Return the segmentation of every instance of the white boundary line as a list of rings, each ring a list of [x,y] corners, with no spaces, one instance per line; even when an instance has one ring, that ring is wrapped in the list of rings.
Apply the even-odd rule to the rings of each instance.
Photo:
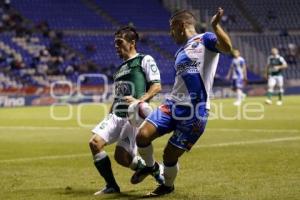
[[[300,140],[300,136],[295,136],[297,137],[287,137],[283,138],[265,139],[260,140],[244,141],[231,142],[225,143],[214,144],[204,145],[197,145],[193,148],[199,148],[214,147],[218,147],[235,146],[243,145],[254,144],[258,144],[273,143],[278,142],[293,141]]]
[[[289,141],[293,141],[300,140],[300,136],[298,137],[287,137],[283,138],[265,139],[261,140],[243,141],[231,142],[225,143],[213,144],[203,145],[199,144],[192,148],[209,148],[218,147],[237,146],[242,145],[257,144],[261,144],[272,143]],[[91,154],[89,153],[84,153],[80,154],[74,154],[64,155],[48,156],[44,156],[28,158],[11,159],[5,160],[0,160],[0,164],[6,163],[23,162],[27,162],[45,160],[67,159],[72,158],[77,158],[91,156]],[[164,149],[162,148],[156,148],[156,151],[160,151]],[[111,154],[111,153],[112,152],[108,153]]]
[[[42,129],[47,130],[73,130],[77,129],[78,130],[82,128],[78,127],[68,127],[52,126],[0,126],[0,130],[6,129],[9,130],[38,130]]]
[[[300,130],[294,129],[249,129],[229,128],[207,128],[204,130],[208,131],[219,132],[238,132],[242,131],[251,132],[261,132],[268,133],[266,132],[275,133],[300,133]],[[0,126],[0,130],[38,130],[42,129],[47,130],[75,130],[86,129],[88,130],[89,128],[83,127],[70,126],[70,127],[50,126]],[[90,128],[91,130],[93,127]]]
[[[205,130],[217,132],[219,131],[220,132],[238,132],[242,131],[251,132],[261,132],[268,133],[266,132],[275,133],[284,133],[282,132],[291,133],[300,133],[300,130],[294,129],[251,129],[253,128],[247,129],[231,128],[208,128]]]

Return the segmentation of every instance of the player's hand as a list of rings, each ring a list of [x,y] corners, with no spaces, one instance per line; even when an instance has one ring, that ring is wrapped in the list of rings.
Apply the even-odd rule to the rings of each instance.
[[[243,81],[244,85],[247,85],[248,83],[248,79],[244,79]]]
[[[211,22],[212,27],[216,27],[219,22],[220,22],[222,17],[224,13],[224,10],[220,7],[219,6],[217,13],[212,17]]]
[[[126,102],[130,104],[134,102],[135,101],[136,101],[138,100],[131,96],[124,96],[123,98]]]

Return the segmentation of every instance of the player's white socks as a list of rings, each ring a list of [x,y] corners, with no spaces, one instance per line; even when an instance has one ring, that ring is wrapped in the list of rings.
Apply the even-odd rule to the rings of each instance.
[[[144,163],[144,160],[139,156],[135,156],[132,161],[130,165],[129,166],[130,169],[135,170],[137,169],[138,165],[139,162]]]
[[[174,184],[175,179],[177,175],[177,173],[179,169],[179,167],[178,162],[176,165],[172,166],[165,166],[164,164],[164,171],[165,185],[169,187],[172,187]]]
[[[146,147],[140,147],[139,146],[138,151],[140,155],[143,159],[144,160],[147,167],[151,167],[154,166],[155,162],[153,154],[153,148],[152,144],[151,144]]]
[[[241,89],[237,89],[237,101],[240,102],[241,102],[243,97],[243,93]]]
[[[93,156],[95,157],[93,158],[94,160],[94,162],[100,161],[101,160],[106,157],[107,157],[107,153],[104,151],[102,151],[100,152]]]

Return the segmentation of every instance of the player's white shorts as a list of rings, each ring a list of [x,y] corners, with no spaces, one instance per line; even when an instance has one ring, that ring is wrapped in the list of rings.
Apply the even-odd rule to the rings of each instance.
[[[283,86],[284,85],[283,76],[281,75],[276,75],[274,76],[269,76],[268,81],[268,90],[269,92],[273,92],[274,91],[274,87],[277,85],[279,88],[280,92],[283,92],[284,91]]]
[[[107,144],[111,144],[117,142],[117,146],[121,146],[122,147],[129,153],[133,156],[137,155],[136,137],[136,133],[137,135],[138,128],[132,126],[129,122],[127,118],[122,118],[110,113],[110,114],[103,119],[92,131],[93,133],[98,135],[105,140]]]

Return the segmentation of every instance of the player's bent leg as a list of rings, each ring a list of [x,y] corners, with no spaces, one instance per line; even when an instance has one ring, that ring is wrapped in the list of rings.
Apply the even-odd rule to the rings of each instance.
[[[140,128],[139,127],[138,133],[136,137],[136,142],[138,147],[142,147],[147,146],[155,139],[160,136],[157,132],[156,127],[151,123],[147,121],[145,121]]]
[[[96,156],[96,154],[101,152],[104,147],[106,143],[105,140],[104,140],[99,136],[95,134],[94,134],[89,141],[89,145],[92,153],[94,157],[95,154]]]
[[[133,160],[133,156],[127,151],[122,147],[120,146],[116,146],[115,153],[114,152],[114,157],[117,163],[124,167],[130,167],[131,164]]]
[[[133,170],[134,171],[136,171],[144,169],[146,167],[145,162],[140,156],[134,155],[133,155],[126,150],[126,149],[121,146],[116,146],[115,153],[115,159],[117,162],[119,164],[125,167],[127,167]],[[154,172],[159,174],[150,173],[155,179],[158,184],[162,184],[164,179],[163,178],[163,166],[161,165],[159,165],[159,171],[156,171]]]
[[[148,175],[152,175],[156,180],[156,181],[161,184],[165,181],[161,173],[160,169],[161,169],[160,165],[156,162],[153,156],[153,147],[151,142],[156,138],[160,136],[157,132],[156,127],[151,123],[147,121],[140,127],[140,128],[137,135],[136,140],[138,148],[138,152],[145,162],[146,166],[145,168],[139,169],[135,172],[131,179],[131,184],[136,184],[142,182]]]
[[[111,164],[110,160],[107,154],[103,149],[106,143],[106,141],[98,135],[94,134],[90,140],[89,143],[92,153],[94,157],[94,164],[99,173],[104,179],[106,183],[105,187],[99,191],[98,191],[93,195],[98,195],[110,193],[119,193],[120,189],[115,179],[112,171]]]
[[[164,151],[163,157],[164,163],[164,176],[165,180],[164,184],[159,185],[154,191],[149,193],[147,196],[151,196],[152,197],[157,196],[161,196],[167,194],[168,194],[174,191],[174,182],[176,178],[179,169],[178,164],[178,160],[180,156],[182,156],[185,151],[185,150],[176,147],[170,143],[168,143]]]

